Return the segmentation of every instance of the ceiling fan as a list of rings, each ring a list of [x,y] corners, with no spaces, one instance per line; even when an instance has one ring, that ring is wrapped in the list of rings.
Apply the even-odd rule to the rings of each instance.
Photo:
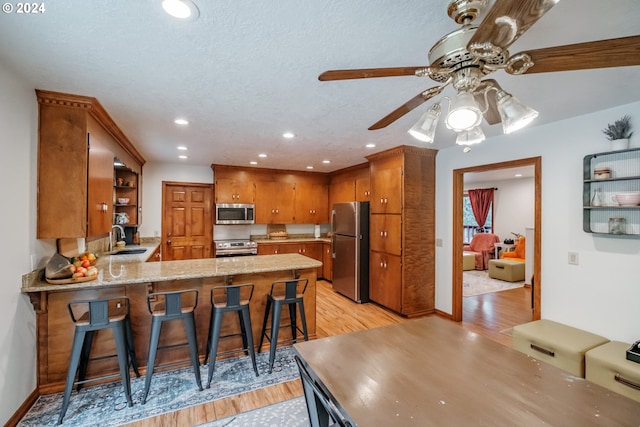
[[[508,133],[528,124],[538,113],[523,105],[514,97],[504,91],[494,79],[483,79],[488,75],[501,69],[512,75],[640,65],[640,35],[531,50],[510,55],[508,48],[560,0],[496,0],[478,27],[472,24],[490,0],[451,0],[448,7],[448,15],[462,27],[442,37],[429,51],[430,66],[421,66],[336,70],[324,71],[318,78],[323,81],[400,76],[427,76],[440,84],[420,93],[372,125],[367,129],[374,130],[384,128],[430,99],[438,95],[451,83],[457,93],[453,99],[444,96],[449,102],[449,112],[446,118],[446,126],[458,133],[457,144],[468,145],[484,140],[484,135],[479,125],[483,117],[491,125],[502,122],[504,132]],[[433,142],[437,122],[441,112],[440,101],[427,111],[408,132],[422,141]]]

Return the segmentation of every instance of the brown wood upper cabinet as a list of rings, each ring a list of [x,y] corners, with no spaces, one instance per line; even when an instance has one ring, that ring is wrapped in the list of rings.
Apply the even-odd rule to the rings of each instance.
[[[329,210],[331,210],[333,205],[337,203],[341,203],[357,201],[370,201],[370,184],[369,165],[366,163],[335,172],[331,174],[329,189]]]
[[[225,165],[213,165],[212,166],[215,176],[215,197],[216,203],[255,203],[255,219],[257,224],[317,224],[329,222],[328,195],[328,186],[329,178],[326,174],[255,168],[247,168]]]
[[[114,157],[118,157],[140,173],[144,160],[131,143],[115,124],[95,98],[46,91],[36,90],[39,106],[37,239],[91,237],[106,234],[110,231],[113,222],[114,186]]]

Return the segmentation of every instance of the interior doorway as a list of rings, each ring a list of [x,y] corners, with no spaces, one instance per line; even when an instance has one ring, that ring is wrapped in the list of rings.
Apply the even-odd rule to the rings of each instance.
[[[541,260],[541,157],[529,158],[453,170],[453,241],[461,244],[453,244],[452,311],[452,319],[459,322],[463,320],[463,250],[462,246],[464,230],[463,219],[464,173],[470,173],[513,168],[527,166],[534,166],[534,210],[533,251],[533,271],[532,302],[533,306],[532,321],[540,318],[541,309],[540,305],[541,285]]]

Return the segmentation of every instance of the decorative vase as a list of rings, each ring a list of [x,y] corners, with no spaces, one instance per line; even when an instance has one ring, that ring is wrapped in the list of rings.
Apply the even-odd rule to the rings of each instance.
[[[628,149],[629,145],[629,139],[627,138],[623,139],[611,140],[611,149],[614,151]]]
[[[602,202],[600,194],[600,190],[599,188],[594,190],[594,194],[591,202],[591,206],[598,207],[602,206]]]

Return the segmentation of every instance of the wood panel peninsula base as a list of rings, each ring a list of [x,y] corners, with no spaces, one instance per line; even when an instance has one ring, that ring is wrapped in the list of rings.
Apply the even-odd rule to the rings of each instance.
[[[254,343],[258,343],[266,301],[272,282],[298,277],[310,280],[304,297],[309,339],[316,338],[316,268],[322,266],[321,262],[299,254],[282,254],[244,257],[216,258],[193,260],[150,262],[131,256],[102,256],[97,265],[100,271],[98,280],[76,284],[52,285],[40,280],[23,284],[22,293],[28,293],[36,313],[37,367],[37,389],[39,394],[48,394],[63,391],[74,332],[67,308],[68,302],[79,299],[92,299],[126,295],[130,300],[135,349],[142,376],[146,369],[151,322],[146,301],[148,293],[196,288],[200,292],[195,313],[199,353],[202,362],[205,356],[211,309],[210,294],[211,287],[231,284],[252,283],[256,286],[250,306]],[[156,366],[172,363],[189,365],[188,346],[158,350]],[[86,378],[95,378],[118,373],[117,358],[109,358],[90,362]],[[115,354],[115,346],[110,331],[100,331],[96,335],[92,349],[92,357]],[[169,322],[162,330],[160,345],[187,342],[182,322]],[[219,352],[243,348],[239,336],[220,340]],[[237,316],[225,316],[221,335],[239,332]]]

